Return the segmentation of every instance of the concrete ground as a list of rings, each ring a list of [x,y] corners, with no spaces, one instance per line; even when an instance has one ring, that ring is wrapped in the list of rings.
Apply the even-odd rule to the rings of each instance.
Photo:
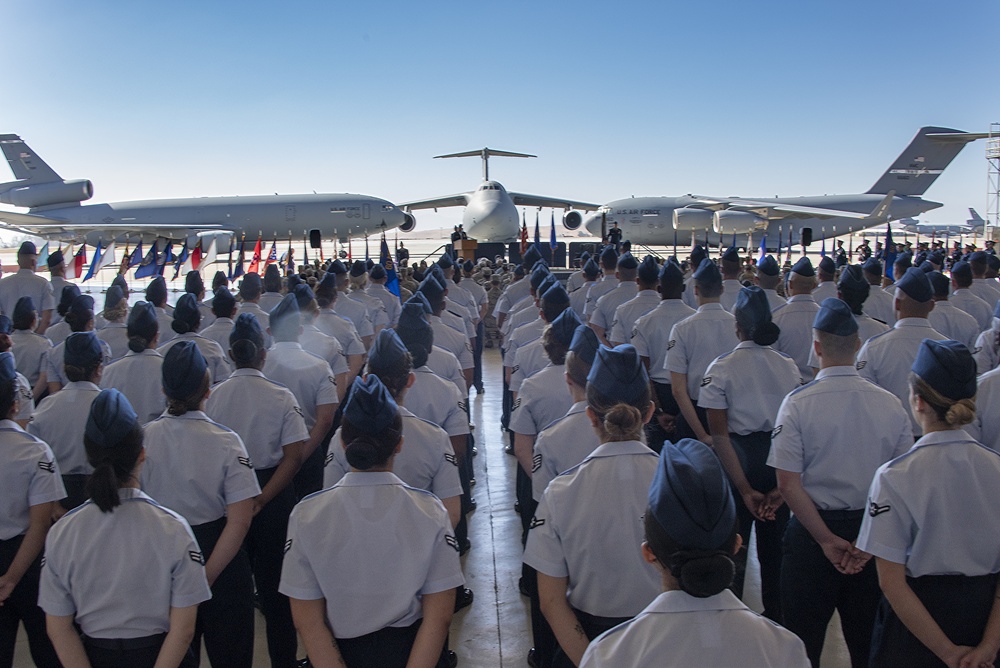
[[[467,668],[520,668],[527,665],[526,658],[531,642],[528,602],[518,591],[521,564],[520,521],[514,510],[514,479],[516,460],[503,452],[504,441],[500,426],[502,383],[500,373],[500,355],[496,349],[486,349],[484,353],[485,394],[471,396],[472,416],[479,455],[474,459],[477,484],[472,490],[479,507],[469,518],[469,532],[473,548],[462,558],[468,585],[476,594],[472,605],[454,616],[451,634],[451,647],[457,652],[460,666]],[[851,665],[836,616],[828,632],[822,663],[824,667],[837,668]],[[746,589],[746,603],[753,608],[760,611],[759,573],[752,544]],[[254,666],[268,666],[263,620],[258,613]],[[14,667],[32,666],[23,634],[15,658]]]

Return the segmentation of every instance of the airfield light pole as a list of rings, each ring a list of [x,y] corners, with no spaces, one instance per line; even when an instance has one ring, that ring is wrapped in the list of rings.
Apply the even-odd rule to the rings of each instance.
[[[1000,231],[1000,123],[995,122],[991,124],[986,146],[986,155],[988,163],[988,201],[987,214],[984,232],[984,237],[988,239],[995,239],[995,235]]]

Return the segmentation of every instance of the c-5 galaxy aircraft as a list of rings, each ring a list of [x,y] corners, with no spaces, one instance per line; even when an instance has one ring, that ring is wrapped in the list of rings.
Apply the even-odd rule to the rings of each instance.
[[[479,150],[436,156],[434,158],[481,157],[483,162],[483,181],[475,191],[431,199],[403,203],[399,206],[407,212],[416,209],[434,209],[458,206],[466,206],[463,216],[463,226],[469,237],[484,241],[511,241],[519,238],[520,223],[516,206],[548,207],[566,209],[563,220],[567,229],[575,229],[580,226],[583,218],[581,213],[572,209],[592,211],[599,207],[595,204],[564,199],[509,192],[498,182],[489,180],[489,156],[533,158],[534,155],[484,148]]]
[[[756,247],[766,231],[768,247],[786,246],[790,243],[808,245],[822,233],[832,237],[906,218],[937,208],[943,204],[920,198],[968,142],[987,137],[986,133],[970,133],[942,127],[924,127],[876,183],[866,193],[843,195],[779,198],[712,197],[688,194],[680,197],[645,197],[617,200],[604,205],[584,221],[564,220],[564,226],[571,230],[583,227],[596,236],[601,236],[602,222],[608,227],[617,222],[625,238],[634,243],[669,246],[677,239],[685,243],[691,240],[728,244],[735,233],[741,245],[751,234],[754,239],[747,247]]]
[[[198,239],[218,238],[219,247],[232,236],[275,238],[283,240],[309,237],[312,246],[317,247],[322,239],[361,237],[394,228],[412,229],[413,218],[388,201],[372,196],[349,194],[275,195],[236,197],[213,197],[147,200],[80,205],[94,195],[90,180],[64,180],[28,147],[17,134],[0,135],[0,147],[17,180],[0,184],[0,203],[29,209],[27,214],[0,210],[0,225],[9,230],[60,241],[84,241],[92,245],[102,242],[163,238],[178,241],[187,239],[192,247]]]

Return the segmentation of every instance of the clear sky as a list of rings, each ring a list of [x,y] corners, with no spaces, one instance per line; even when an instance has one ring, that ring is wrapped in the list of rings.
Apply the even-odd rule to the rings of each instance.
[[[866,191],[923,124],[983,132],[1000,117],[995,38],[1000,6],[995,0],[684,2],[146,2],[6,0],[0,37],[0,133],[18,133],[65,178],[89,178],[95,183],[95,202],[140,198],[311,192],[362,192],[400,202],[471,190],[481,179],[478,159],[432,160],[432,155],[488,147],[538,154],[536,160],[494,159],[490,174],[512,190],[601,203],[634,195],[788,196]],[[964,222],[970,205],[986,215],[987,185],[984,141],[968,146],[925,196],[946,205],[922,218],[934,222]],[[418,212],[418,228],[446,226],[461,219],[457,209],[449,213]]]

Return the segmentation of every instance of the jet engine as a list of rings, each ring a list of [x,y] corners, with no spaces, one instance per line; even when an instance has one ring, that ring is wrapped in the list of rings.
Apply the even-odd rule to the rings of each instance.
[[[21,187],[16,187],[0,194],[0,202],[19,207],[32,208],[50,205],[78,203],[90,199],[93,195],[93,187],[90,180],[76,180],[64,181],[26,185]]]
[[[410,232],[415,229],[416,223],[415,218],[412,213],[407,212],[403,212],[404,217],[404,221],[399,229],[404,232]]]
[[[721,210],[715,212],[712,219],[712,228],[715,233],[720,235],[737,234],[748,234],[759,229],[766,229],[767,220],[752,213],[741,211]]]
[[[713,219],[712,211],[704,209],[694,208],[678,208],[673,210],[673,228],[678,231],[697,232],[705,231],[711,228]]]
[[[583,217],[581,213],[574,210],[570,210],[564,214],[562,221],[563,226],[570,231],[576,231],[582,225]]]

